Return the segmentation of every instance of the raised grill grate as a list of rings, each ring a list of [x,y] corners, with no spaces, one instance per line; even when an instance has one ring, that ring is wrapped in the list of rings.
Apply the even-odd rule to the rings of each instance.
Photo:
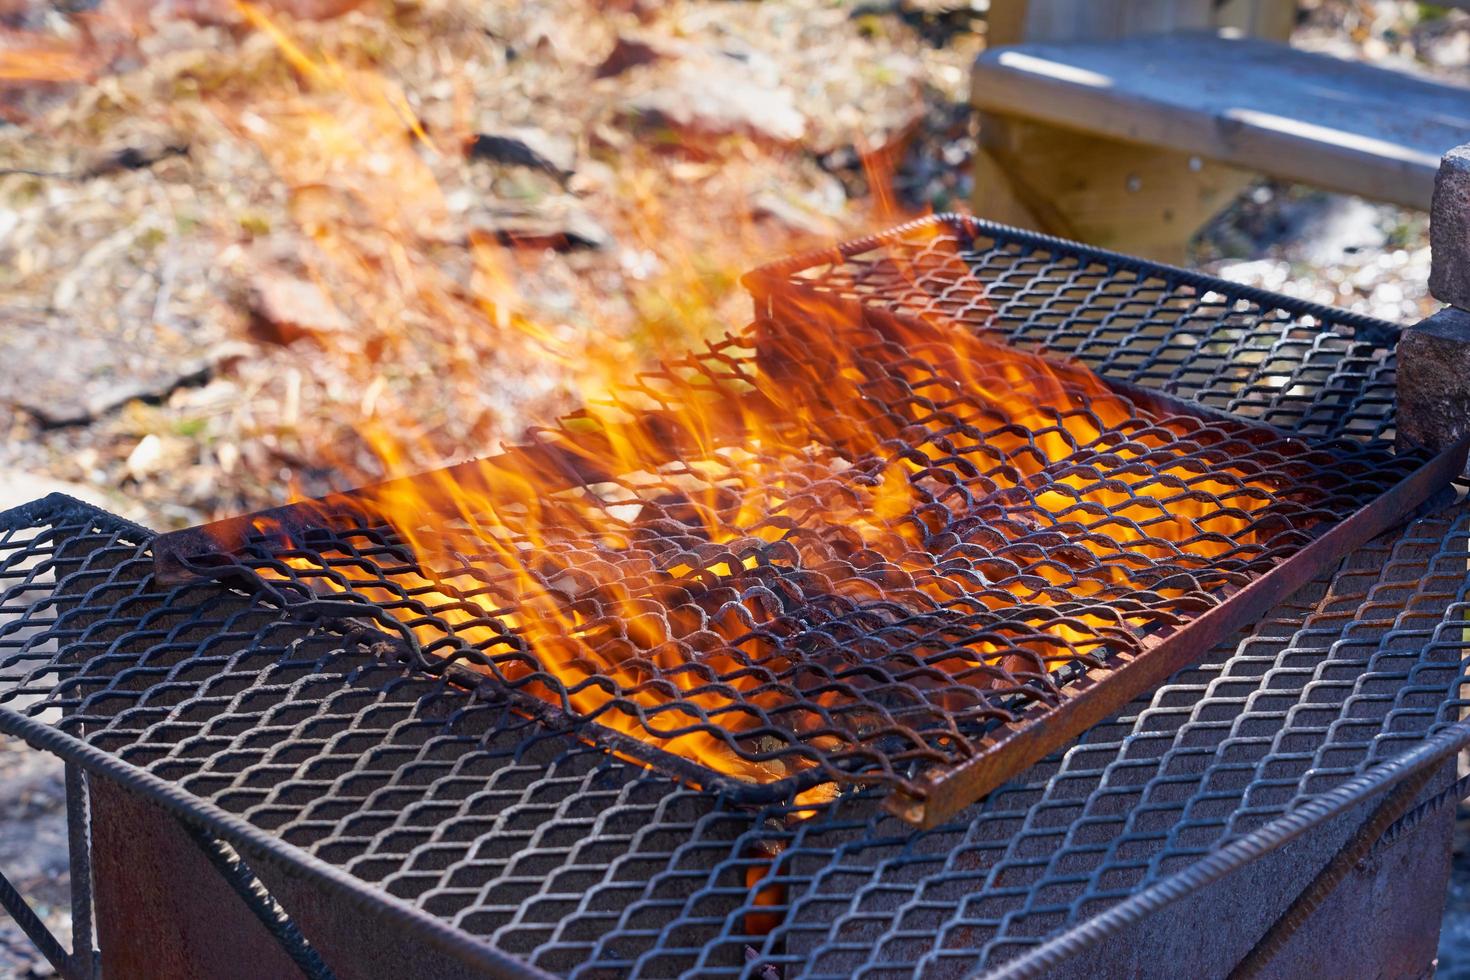
[[[744,283],[756,295],[757,316],[791,318],[815,306],[858,305],[918,320],[957,323],[1019,347],[1077,359],[1102,376],[1173,394],[1298,435],[1392,440],[1396,328],[1385,322],[1200,275],[956,215],[940,215],[830,249],[774,263],[749,274]]]
[[[1459,716],[1464,631],[1470,628],[1470,512],[1459,506],[1361,550],[1328,587],[1322,581],[1278,609],[1238,643],[1225,644],[1070,747],[940,827],[920,832],[885,814],[868,790],[795,821],[791,806],[742,807],[718,792],[690,790],[584,742],[575,727],[552,727],[375,655],[373,648],[330,629],[287,623],[266,601],[208,584],[161,586],[140,536],[86,507],[51,503],[0,517],[0,661],[6,680],[0,704],[40,717],[309,853],[503,951],[561,976],[758,976],[770,965],[787,977],[960,976],[1003,961],[1306,802]],[[1209,925],[1221,948],[1232,948],[1251,927],[1224,919]]]
[[[1462,658],[1470,617],[1470,510],[1458,504],[1377,540],[1227,643],[976,804],[930,830],[917,830],[881,810],[881,790],[860,788],[831,803],[748,805],[717,789],[689,789],[589,743],[587,723],[530,718],[488,687],[473,691],[405,665],[377,627],[357,626],[330,607],[323,622],[284,617],[276,597],[203,580],[174,585],[157,578],[149,533],[72,501],[55,497],[0,515],[0,709],[15,709],[101,749],[119,763],[108,775],[150,774],[180,792],[168,809],[234,840],[258,868],[306,876],[323,861],[354,879],[352,915],[388,921],[393,908],[415,909],[426,947],[431,923],[450,925],[469,951],[510,953],[533,969],[569,976],[884,977],[969,975],[1004,963],[1308,803],[1373,764],[1402,754],[1470,707]],[[1147,322],[1169,321],[1170,303],[1220,310],[1220,324],[1198,334],[1232,341],[1200,346],[1201,373],[1175,390],[1317,439],[1392,435],[1393,329],[1029,236],[988,229],[972,260],[1017,287],[995,320],[1017,336],[1054,331],[1045,294],[1079,280],[1149,296]],[[1226,914],[1207,922],[1226,970],[1257,939],[1260,923]],[[1197,922],[1172,930],[1179,956],[1200,957]],[[1127,381],[1173,371],[1114,361],[1104,372]],[[1111,349],[1100,341],[1077,350],[1098,367]],[[209,817],[211,804],[246,821],[234,830]]]
[[[1264,610],[1252,591],[1270,571],[1299,585],[1344,551],[1394,522],[1458,470],[1457,460],[1395,454],[1383,441],[1296,436],[989,343],[974,315],[995,301],[967,260],[977,246],[939,237],[910,258],[875,260],[842,280],[846,290],[904,310],[906,318],[814,303],[824,278],[779,295],[761,326],[627,385],[601,410],[540,434],[536,447],[453,472],[470,483],[469,512],[445,502],[438,524],[424,523],[423,507],[389,509],[403,487],[236,521],[160,542],[172,565],[218,577],[247,575],[296,614],[371,617],[404,639],[417,666],[471,683],[487,678],[531,713],[597,723],[597,740],[694,783],[752,802],[819,799],[853,783],[889,789],[891,809],[916,824],[934,823],[970,803]],[[1142,322],[1105,321],[1157,344],[1167,310],[1205,333],[1203,306],[1156,301]],[[928,310],[888,293],[899,283],[946,298]],[[1228,328],[1238,330],[1245,311],[1219,297]],[[1115,305],[1131,318],[1143,286]],[[427,498],[450,481],[429,475]]]

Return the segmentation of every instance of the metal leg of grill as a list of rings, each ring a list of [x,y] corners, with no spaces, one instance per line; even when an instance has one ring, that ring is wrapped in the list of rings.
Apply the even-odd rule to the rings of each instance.
[[[68,973],[70,956],[66,950],[34,912],[25,899],[4,874],[0,872],[0,906],[6,910],[38,950],[56,970],[64,976]]]
[[[85,772],[73,764],[66,764],[65,779],[73,940],[73,951],[70,958],[69,976],[91,980],[99,975],[99,955],[94,947],[90,841],[91,837],[90,806]]]
[[[283,950],[310,980],[335,980],[335,975],[327,966],[288,914],[274,898],[232,846],[207,832],[181,822],[181,826],[223,878],[272,935]]]
[[[387,976],[429,976],[444,980],[506,975],[513,971],[468,965],[434,947],[418,930],[376,916],[343,912],[356,907],[264,856],[252,863],[249,876],[259,879],[259,887],[220,871],[217,858],[168,807],[111,777],[92,771],[90,784],[93,800],[93,864],[103,975],[111,977],[190,978],[206,976],[214,980],[323,976],[299,958],[300,949],[282,942],[270,908],[286,909],[300,934],[311,937],[311,946],[339,980],[367,980]],[[271,896],[267,904],[258,901],[261,889]]]
[[[69,763],[65,768],[65,782],[73,948],[70,952],[42,921],[10,879],[0,872],[0,907],[7,911],[38,951],[65,980],[96,980],[101,974],[101,954],[94,944],[92,869],[92,826],[87,774],[79,767]],[[291,960],[309,980],[336,980],[335,975],[234,848],[207,832],[177,820],[180,827]]]
[[[0,872],[0,904],[55,970],[68,980],[94,980],[98,975],[98,954],[93,945],[89,834],[90,823],[84,776],[77,766],[66,765],[65,772],[66,808],[73,936],[73,950],[69,952],[36,914],[24,897],[9,879]]]

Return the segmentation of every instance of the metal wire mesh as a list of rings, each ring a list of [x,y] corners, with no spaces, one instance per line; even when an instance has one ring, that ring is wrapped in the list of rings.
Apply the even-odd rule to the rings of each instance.
[[[881,812],[871,791],[811,808],[739,806],[720,793],[691,790],[588,744],[573,727],[556,728],[403,666],[357,636],[284,621],[264,600],[211,585],[159,586],[144,541],[82,508],[0,519],[0,702],[42,717],[505,950],[550,971],[571,976],[639,975],[818,976],[959,975],[1003,960],[1403,748],[1459,712],[1470,553],[1470,511],[1460,506],[1359,552],[1333,581],[1293,600],[1236,644],[1227,644],[1062,753],[941,828],[918,832]]]
[[[1395,326],[1378,320],[957,215],[939,215],[831,249],[775,263],[746,276],[760,316],[797,314],[815,301],[854,303],[921,320],[954,322],[1020,347],[1074,357],[1103,376],[1165,391],[1300,435],[1391,439],[1393,432]]]
[[[829,804],[748,806],[718,791],[689,789],[586,742],[582,726],[529,719],[506,702],[409,668],[376,633],[284,619],[270,596],[204,582],[172,587],[154,577],[147,533],[84,507],[53,499],[0,515],[0,702],[57,725],[494,946],[561,975],[817,977],[953,976],[993,967],[1402,749],[1470,707],[1462,658],[1469,622],[1470,511],[1460,505],[1378,540],[1258,624],[940,828],[919,832],[880,811],[877,791],[861,790]],[[991,293],[992,327],[1069,348],[1109,376],[1151,381],[1303,435],[1383,438],[1392,433],[1393,338],[1387,325],[1315,312],[1294,303],[984,228],[963,247]],[[1229,917],[1208,922],[1213,944],[1230,945],[1241,927]],[[1133,328],[1165,337],[1156,360],[1126,332]],[[1133,295],[1092,312],[1085,298]]]
[[[1354,440],[1306,442],[1263,426],[1104,386],[1089,372],[918,326],[863,329],[844,319],[767,324],[757,358],[743,335],[646,377],[611,399],[625,431],[607,443],[657,446],[634,461],[516,511],[521,485],[474,500],[496,519],[389,526],[375,506],[291,541],[260,520],[231,554],[195,566],[216,575],[253,572],[292,608],[328,596],[334,609],[397,625],[426,667],[466,666],[576,718],[634,737],[614,744],[704,786],[721,785],[751,801],[793,797],[796,789],[856,783],[883,786],[924,801],[955,768],[1000,743],[1000,725],[1063,725],[1032,708],[1067,701],[1074,684],[1120,653],[1139,655],[1152,635],[1193,621],[1406,478],[1425,458]],[[746,391],[742,421],[730,434],[692,431],[691,404]],[[541,435],[592,462],[607,456],[575,425]],[[1004,776],[999,768],[989,784],[967,784],[957,805],[971,802]],[[670,755],[696,764],[683,770],[664,761]],[[781,408],[765,407],[779,385]]]

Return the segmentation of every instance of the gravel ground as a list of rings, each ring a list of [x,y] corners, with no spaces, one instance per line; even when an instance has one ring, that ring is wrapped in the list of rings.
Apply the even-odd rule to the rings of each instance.
[[[32,907],[68,948],[70,941],[69,885],[63,776],[60,761],[8,740],[0,741],[0,823],[0,868],[30,902]],[[0,977],[51,976],[51,970],[10,917],[0,914]]]
[[[1462,805],[1458,810],[1452,874],[1440,936],[1438,974],[1439,980],[1470,980],[1470,807]]]

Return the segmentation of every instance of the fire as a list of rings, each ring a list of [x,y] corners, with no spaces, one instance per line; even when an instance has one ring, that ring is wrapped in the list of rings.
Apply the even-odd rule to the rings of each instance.
[[[1152,557],[1204,569],[1223,556],[1250,551],[1252,514],[1271,502],[1270,487],[1251,483],[1248,466],[1221,474],[1173,446],[1199,428],[1191,419],[1147,417],[1088,373],[989,345],[960,330],[913,323],[886,339],[859,325],[810,321],[740,336],[612,390],[531,447],[473,465],[362,490],[354,503],[367,522],[392,526],[413,564],[382,559],[331,568],[298,558],[296,569],[389,606],[431,656],[476,650],[477,665],[530,695],[738,780],[770,783],[815,765],[799,748],[839,749],[849,736],[835,720],[872,681],[827,632],[859,625],[883,642],[901,643],[903,623],[923,619],[946,636],[905,652],[918,674],[906,682],[960,711],[953,680],[982,691],[1005,673],[1043,684],[1052,666],[1081,656],[1096,658],[1151,621],[1145,612],[1113,622],[1093,613],[1061,615],[1017,636],[966,635],[965,615],[1015,606],[1063,606],[1089,596],[1120,596],[1137,587],[1131,565]],[[1043,551],[1024,541],[1051,528],[1056,545]],[[393,463],[397,445],[377,432],[377,448]],[[380,586],[385,575],[404,592],[396,597]]]
[[[1252,550],[1254,518],[1273,498],[1248,461],[1223,465],[1183,450],[1200,423],[1148,414],[1080,367],[1055,365],[993,344],[943,320],[869,324],[823,304],[727,336],[639,375],[615,340],[594,350],[516,309],[517,258],[488,242],[473,243],[474,285],[469,296],[419,249],[445,215],[435,157],[457,134],[428,136],[389,81],[309,54],[252,7],[241,7],[299,73],[302,96],[220,113],[263,151],[291,191],[293,213],[318,250],[317,278],[348,285],[382,348],[377,364],[360,359],[354,381],[375,391],[373,416],[359,428],[388,473],[409,474],[436,453],[430,442],[393,426],[394,399],[378,385],[396,347],[435,341],[453,348],[468,330],[490,330],[569,376],[583,408],[526,445],[476,463],[370,487],[351,498],[362,523],[390,527],[402,547],[332,562],[301,552],[280,569],[325,591],[351,591],[391,611],[428,657],[453,660],[566,712],[748,784],[805,774],[809,786],[795,801],[813,807],[836,793],[817,757],[859,745],[873,723],[853,706],[880,684],[874,664],[955,716],[974,711],[992,685],[1019,681],[1041,691],[1058,663],[1100,659],[1155,623],[1156,613],[1125,604],[1114,619],[1072,609],[1082,597],[1127,597],[1151,558],[1202,571]],[[655,187],[630,195],[653,242],[666,235]],[[451,417],[456,385],[486,383],[483,365],[453,362],[443,383]],[[322,203],[327,184],[350,197],[354,224]],[[703,322],[712,316],[695,291],[671,315]],[[1183,586],[1159,581],[1158,594],[1182,596]],[[1023,622],[990,615],[1023,606]]]
[[[90,61],[69,50],[45,48],[27,49],[0,49],[0,81],[13,82],[33,81],[38,82],[57,82],[79,80],[87,77],[95,67]]]

